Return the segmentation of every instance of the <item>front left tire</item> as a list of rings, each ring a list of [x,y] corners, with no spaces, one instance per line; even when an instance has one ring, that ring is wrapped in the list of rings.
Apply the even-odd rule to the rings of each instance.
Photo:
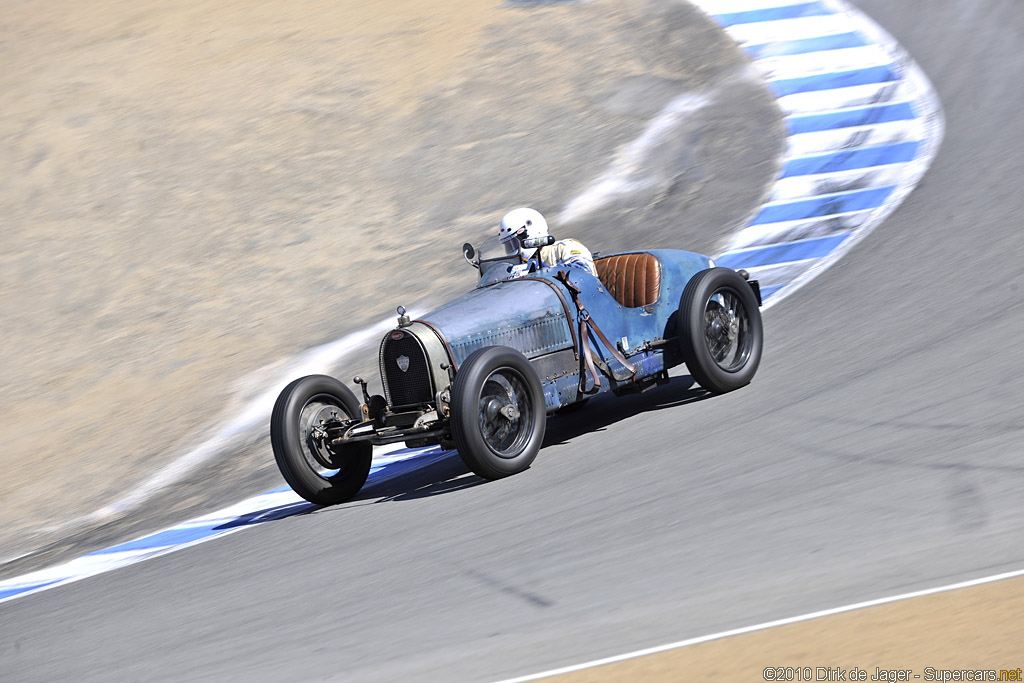
[[[452,387],[451,420],[452,435],[461,458],[470,470],[486,479],[498,479],[526,470],[539,453],[546,429],[546,409],[544,395],[539,376],[526,357],[515,349],[500,346],[480,349],[469,356],[457,373]]]

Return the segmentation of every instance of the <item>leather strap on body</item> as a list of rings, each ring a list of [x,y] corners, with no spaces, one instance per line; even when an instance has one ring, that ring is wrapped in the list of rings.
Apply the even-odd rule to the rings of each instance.
[[[637,370],[625,357],[607,338],[579,300],[580,288],[570,281],[567,271],[558,274],[556,278],[566,286],[577,309],[579,324],[579,343],[582,348],[583,361],[581,365],[585,364],[587,371],[593,379],[593,386],[587,391],[586,386],[586,375],[581,366],[579,391],[584,394],[593,394],[597,392],[601,384],[600,375],[595,367],[599,367],[607,376],[618,382],[627,381],[636,375]],[[614,359],[618,362],[628,371],[628,375],[620,375],[614,372],[592,348],[589,334],[591,330],[595,333],[599,340],[609,351]]]
[[[582,348],[582,354],[587,371],[593,380],[593,385],[590,390],[586,390],[587,376],[583,371],[584,367],[581,367],[579,386],[579,392],[583,394],[593,394],[597,392],[600,387],[600,376],[595,368],[594,357],[589,341],[588,332],[588,323],[581,318],[579,326],[579,337]]]

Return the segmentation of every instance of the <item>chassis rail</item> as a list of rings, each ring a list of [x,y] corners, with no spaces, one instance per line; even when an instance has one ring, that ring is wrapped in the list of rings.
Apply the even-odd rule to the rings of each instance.
[[[383,445],[411,440],[438,437],[443,437],[449,430],[445,421],[437,420],[424,424],[407,427],[391,426],[382,426],[377,420],[366,420],[357,422],[347,421],[336,424],[330,424],[326,426],[328,444],[332,447],[339,447],[347,444],[367,441],[374,445]]]

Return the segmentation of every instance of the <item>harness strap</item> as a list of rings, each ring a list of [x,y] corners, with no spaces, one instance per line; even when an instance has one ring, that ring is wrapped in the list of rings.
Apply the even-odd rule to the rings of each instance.
[[[611,343],[593,320],[589,318],[589,326],[597,335],[600,340],[609,351],[614,359],[620,363],[629,373],[629,375],[622,377],[609,372],[618,382],[627,381],[636,375],[637,370],[613,344]]]
[[[587,379],[587,375],[582,372],[583,368],[581,367],[579,386],[579,392],[583,394],[596,394],[600,387],[600,376],[595,368],[594,357],[589,341],[587,321],[581,318],[580,322],[579,337],[583,352],[583,356],[587,371],[593,380],[593,387],[589,390],[586,389]]]
[[[579,343],[582,348],[584,358],[580,365],[585,364],[587,371],[593,380],[593,385],[590,390],[586,390],[587,376],[581,367],[579,391],[584,394],[595,394],[601,386],[600,376],[595,365],[609,377],[619,382],[627,381],[636,375],[637,369],[617,349],[607,338],[579,300],[579,295],[582,290],[569,279],[568,274],[563,272],[556,276],[570,292],[573,301],[577,308],[579,321]],[[614,359],[620,363],[629,373],[625,376],[615,373],[592,348],[589,333],[592,329],[600,341],[609,351]]]

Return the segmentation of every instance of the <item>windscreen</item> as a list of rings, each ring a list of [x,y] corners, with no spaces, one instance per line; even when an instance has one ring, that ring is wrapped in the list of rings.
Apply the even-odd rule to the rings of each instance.
[[[486,261],[508,261],[514,263],[518,263],[519,257],[518,241],[514,240],[510,240],[503,243],[498,236],[493,236],[485,241],[478,249],[478,254],[481,265]]]
[[[509,267],[520,263],[518,243],[515,239],[502,243],[497,235],[485,241],[477,250],[477,255],[481,277],[479,285],[488,284],[495,281],[509,279]]]

